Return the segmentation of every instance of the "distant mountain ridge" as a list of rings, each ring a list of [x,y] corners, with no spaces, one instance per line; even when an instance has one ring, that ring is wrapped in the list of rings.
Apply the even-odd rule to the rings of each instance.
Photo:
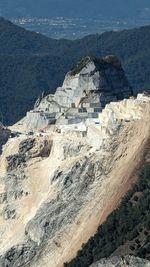
[[[134,88],[150,88],[150,26],[147,26],[136,29],[117,32],[107,32],[101,35],[96,34],[87,36],[83,38],[74,41],[64,40],[55,40],[26,30],[13,24],[2,18],[0,20],[0,58],[1,62],[0,67],[0,120],[7,124],[10,124],[15,122],[25,115],[26,111],[31,109],[38,96],[44,91],[48,93],[54,92],[57,87],[61,85],[65,73],[76,64],[76,62],[85,56],[92,55],[101,57],[111,54],[113,54],[117,56],[122,60],[125,71],[131,84]]]

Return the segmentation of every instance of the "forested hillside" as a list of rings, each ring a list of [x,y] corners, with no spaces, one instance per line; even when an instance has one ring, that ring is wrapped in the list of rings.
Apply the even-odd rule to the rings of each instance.
[[[36,33],[27,31],[1,18],[0,21],[0,103],[0,119],[6,124],[12,124],[24,116],[27,110],[31,109],[36,99],[44,91],[51,93],[62,83],[65,73],[76,64],[78,60],[87,55],[104,56],[110,54],[115,54],[122,60],[124,68],[132,86],[137,89],[145,88],[150,89],[150,26],[140,28],[131,30],[126,30],[119,32],[107,32],[101,35],[91,35],[81,39],[73,41],[65,40],[54,40]]]

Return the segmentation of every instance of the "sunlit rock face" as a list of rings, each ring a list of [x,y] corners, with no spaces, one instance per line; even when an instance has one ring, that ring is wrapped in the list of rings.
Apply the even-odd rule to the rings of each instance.
[[[88,118],[94,119],[98,118],[98,113],[102,111],[106,104],[110,103],[112,101],[117,101],[129,97],[133,94],[125,75],[120,62],[115,56],[108,56],[104,58],[100,58],[86,57],[80,62],[69,72],[67,74],[63,83],[62,87],[57,88],[55,95],[49,95],[37,101],[35,107],[33,111],[27,113],[27,126],[31,128],[42,128],[52,124],[70,124],[79,123],[86,120]]]
[[[93,122],[67,125],[57,125],[57,127],[46,128],[44,131],[36,130],[32,132],[27,128],[25,128],[25,120],[11,127],[12,133],[17,131],[17,134],[11,137],[2,148],[2,154],[0,157],[0,267],[51,267],[63,267],[65,262],[69,262],[76,254],[79,249],[87,242],[89,238],[95,234],[97,228],[118,205],[123,197],[131,187],[135,181],[136,172],[143,162],[144,149],[149,141],[150,125],[150,96],[139,95],[136,99],[130,99],[111,103],[106,106],[98,118],[99,124]]]
[[[11,133],[2,144],[2,153],[0,157],[0,267],[63,267],[65,262],[69,262],[96,231],[98,226],[105,221],[107,217],[117,206],[136,180],[132,173],[137,171],[142,161],[146,145],[149,141],[150,125],[150,97],[144,94],[134,98],[128,98],[132,92],[120,63],[116,57],[111,56],[101,59],[85,58],[73,69],[66,75],[63,86],[57,89],[55,94],[40,98],[36,103],[33,111],[27,113],[27,116],[11,128]]]

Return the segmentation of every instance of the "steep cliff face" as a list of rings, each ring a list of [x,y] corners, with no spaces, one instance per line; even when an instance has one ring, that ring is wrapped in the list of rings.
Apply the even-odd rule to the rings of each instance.
[[[120,62],[115,56],[108,56],[104,58],[98,58],[86,57],[73,68],[66,76],[62,87],[57,88],[55,95],[49,95],[43,98],[39,98],[35,105],[35,109],[32,111],[27,113],[27,118],[26,122],[27,126],[33,129],[36,128],[40,128],[49,126],[51,124],[72,124],[81,122],[91,118],[93,121],[93,118],[98,119],[98,113],[102,111],[106,104],[110,103],[111,101],[115,101],[130,97],[133,93],[131,87],[130,87]]]
[[[122,198],[136,180],[136,170],[142,161],[145,146],[149,139],[150,127],[150,101],[149,97],[139,95],[137,99],[131,99],[107,105],[98,119],[100,124],[90,122],[73,125],[57,125],[57,127],[46,128],[44,132],[35,131],[32,135],[28,129],[24,132],[23,128],[25,121],[11,128],[12,131],[17,128],[21,130],[19,136],[9,139],[7,143],[3,146],[3,152],[0,159],[0,266],[14,267],[19,266],[41,267],[45,266],[62,267],[64,263],[72,259],[80,248],[95,232],[97,228],[120,202]]]

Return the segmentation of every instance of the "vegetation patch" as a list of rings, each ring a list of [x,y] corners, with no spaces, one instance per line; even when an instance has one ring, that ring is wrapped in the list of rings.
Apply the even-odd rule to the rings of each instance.
[[[73,76],[78,74],[78,72],[79,74],[81,70],[85,67],[86,67],[86,66],[90,61],[91,59],[88,57],[84,58],[78,63],[78,64],[74,66],[72,70],[70,71],[70,75]]]

